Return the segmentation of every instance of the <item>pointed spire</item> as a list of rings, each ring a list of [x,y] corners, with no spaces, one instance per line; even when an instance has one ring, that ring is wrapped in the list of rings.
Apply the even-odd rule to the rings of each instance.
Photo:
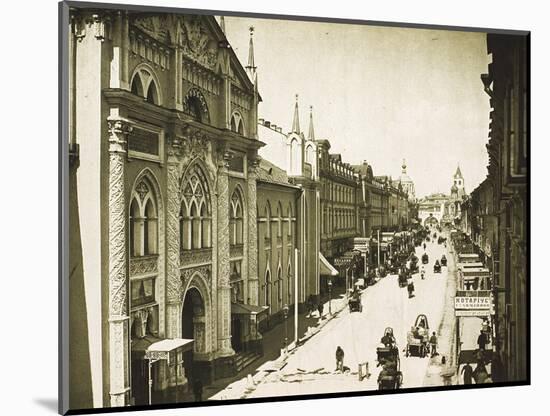
[[[295,133],[300,134],[299,116],[298,109],[298,94],[295,95],[296,101],[295,105],[294,114],[292,128],[292,133]]]
[[[247,70],[253,81],[254,75],[256,71],[256,67],[254,64],[254,50],[253,39],[254,27],[250,25],[249,30],[250,32],[249,49],[248,63],[246,67]]]
[[[308,139],[313,141],[315,138],[314,130],[313,119],[312,110],[313,112],[313,106],[310,106],[310,119],[308,135]]]
[[[459,164],[457,164],[457,169],[454,176],[456,178],[463,178],[460,168]]]
[[[226,36],[225,22],[224,17],[225,16],[220,16],[220,26],[222,31],[225,36]]]
[[[406,174],[406,167],[407,169],[406,161],[407,160],[403,159],[402,168],[402,174]]]

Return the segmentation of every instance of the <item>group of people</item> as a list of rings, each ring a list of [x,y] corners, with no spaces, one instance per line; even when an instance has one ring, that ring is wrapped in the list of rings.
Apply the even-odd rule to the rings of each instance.
[[[320,302],[316,305],[315,306],[315,301],[313,296],[311,294],[310,296],[307,303],[308,307],[308,312],[307,316],[310,317],[315,310],[317,310],[319,314],[319,318],[323,317],[324,306],[322,302]]]
[[[462,369],[460,374],[463,375],[463,380],[464,384],[472,384],[472,380],[476,384],[489,383],[493,382],[492,377],[488,372],[486,367],[487,357],[487,350],[486,348],[490,341],[489,339],[490,329],[489,323],[487,318],[484,318],[480,332],[477,339],[478,349],[476,352],[476,365],[475,370],[468,362]]]

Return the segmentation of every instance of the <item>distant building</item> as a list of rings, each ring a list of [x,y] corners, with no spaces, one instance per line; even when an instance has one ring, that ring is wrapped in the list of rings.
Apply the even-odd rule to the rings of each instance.
[[[436,193],[417,200],[418,217],[423,225],[433,225],[431,226],[443,225],[454,226],[459,220],[461,213],[461,204],[466,197],[464,178],[458,165],[456,171],[453,177],[453,182],[450,190],[450,194]]]
[[[407,173],[407,167],[405,159],[403,159],[402,169],[402,173],[400,177],[395,182],[401,184],[402,190],[407,193],[409,201],[413,203],[416,201],[415,188],[414,183],[410,177]]]

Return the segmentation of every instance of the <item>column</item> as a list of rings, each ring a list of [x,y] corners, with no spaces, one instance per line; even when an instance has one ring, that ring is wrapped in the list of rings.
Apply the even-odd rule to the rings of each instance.
[[[228,151],[224,151],[218,166],[217,193],[217,219],[218,223],[217,242],[218,292],[217,290],[218,302],[218,357],[223,357],[230,356],[234,354],[231,344],[231,291],[229,279],[230,272],[229,255],[229,189],[228,172],[229,162],[231,155]]]
[[[125,177],[125,161],[127,137],[131,129],[130,122],[119,116],[117,109],[112,109],[108,119],[109,135],[109,221],[109,340],[109,357],[110,371],[109,378],[111,403],[111,407],[126,406],[129,402],[129,332],[128,299],[127,254],[128,250],[126,222],[126,203],[124,195]]]
[[[174,134],[170,139],[168,151],[167,168],[167,217],[166,232],[167,266],[167,298],[166,302],[167,310],[167,338],[178,338],[182,336],[181,325],[181,314],[182,294],[180,270],[180,240],[179,223],[180,201],[178,158],[180,151],[180,141]]]
[[[258,160],[254,160],[249,160],[247,184],[248,190],[248,199],[247,203],[248,209],[248,243],[246,247],[248,251],[248,302],[252,305],[259,306],[258,263],[258,240],[257,225],[257,182],[256,184],[257,174]]]

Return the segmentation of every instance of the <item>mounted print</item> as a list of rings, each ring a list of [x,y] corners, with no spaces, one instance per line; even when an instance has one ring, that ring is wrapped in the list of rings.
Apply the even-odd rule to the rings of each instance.
[[[67,414],[303,399],[529,384],[529,168],[530,32],[193,10],[66,1],[60,4],[60,143],[61,159],[60,413]]]

